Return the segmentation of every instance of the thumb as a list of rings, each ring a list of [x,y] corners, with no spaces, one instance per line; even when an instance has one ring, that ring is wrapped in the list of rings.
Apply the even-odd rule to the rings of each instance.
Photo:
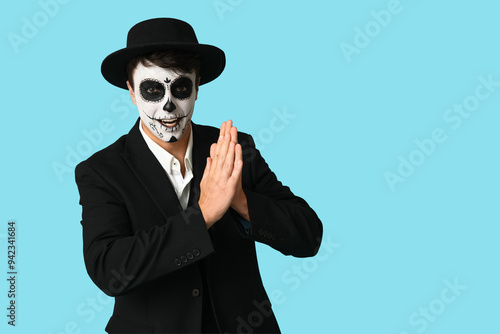
[[[213,158],[214,158],[216,150],[217,144],[215,143],[213,143],[210,148],[210,157]]]
[[[208,157],[207,158],[206,164],[203,175],[202,179],[203,178],[207,175],[209,174],[212,163],[212,158]]]

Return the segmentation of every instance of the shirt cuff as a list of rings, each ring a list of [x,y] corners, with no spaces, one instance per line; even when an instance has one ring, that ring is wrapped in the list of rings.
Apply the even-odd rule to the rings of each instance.
[[[236,214],[236,217],[238,220],[243,226],[246,234],[249,235],[250,223],[250,222],[241,217],[239,214]]]

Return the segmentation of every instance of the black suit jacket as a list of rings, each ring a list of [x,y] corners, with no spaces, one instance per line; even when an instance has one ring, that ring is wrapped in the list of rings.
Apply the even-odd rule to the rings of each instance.
[[[200,183],[211,144],[217,141],[219,129],[193,124],[193,178],[191,188],[190,206],[183,210],[165,172],[145,143],[136,123],[129,133],[76,166],[76,177],[82,208],[83,246],[85,264],[89,275],[95,284],[108,295],[116,297],[113,314],[106,328],[108,333],[200,333],[203,298],[209,298],[221,333],[280,333],[260,277],[254,241],[263,242],[287,255],[302,257],[312,256],[317,253],[322,235],[322,224],[313,210],[301,199],[280,183],[256,149],[251,136],[242,133],[238,134],[244,153],[242,181],[251,220],[250,231],[246,233],[235,212],[231,209],[207,231],[198,203]]]

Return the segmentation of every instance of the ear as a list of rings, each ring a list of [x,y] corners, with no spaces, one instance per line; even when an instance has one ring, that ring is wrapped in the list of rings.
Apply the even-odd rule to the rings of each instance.
[[[127,81],[126,83],[130,94],[130,96],[132,101],[134,105],[137,105],[134,91],[130,84],[128,80]]]

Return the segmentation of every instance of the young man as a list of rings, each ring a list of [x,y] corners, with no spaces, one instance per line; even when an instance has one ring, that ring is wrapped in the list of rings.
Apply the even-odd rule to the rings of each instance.
[[[199,87],[220,75],[225,65],[225,53],[213,46],[199,44],[191,25],[179,20],[163,18],[140,22],[128,32],[127,47],[109,55],[102,63],[103,77],[114,85],[129,90],[132,100],[138,107],[139,119],[130,132],[77,166],[75,171],[82,209],[83,242],[85,265],[94,283],[107,294],[115,297],[114,312],[106,328],[107,333],[280,333],[260,277],[255,250],[255,241],[265,243],[285,254],[301,257],[312,256],[317,253],[322,235],[322,225],[316,214],[307,204],[279,182],[256,148],[250,135],[238,133],[230,120],[222,124],[220,129],[193,124],[191,120]]]

